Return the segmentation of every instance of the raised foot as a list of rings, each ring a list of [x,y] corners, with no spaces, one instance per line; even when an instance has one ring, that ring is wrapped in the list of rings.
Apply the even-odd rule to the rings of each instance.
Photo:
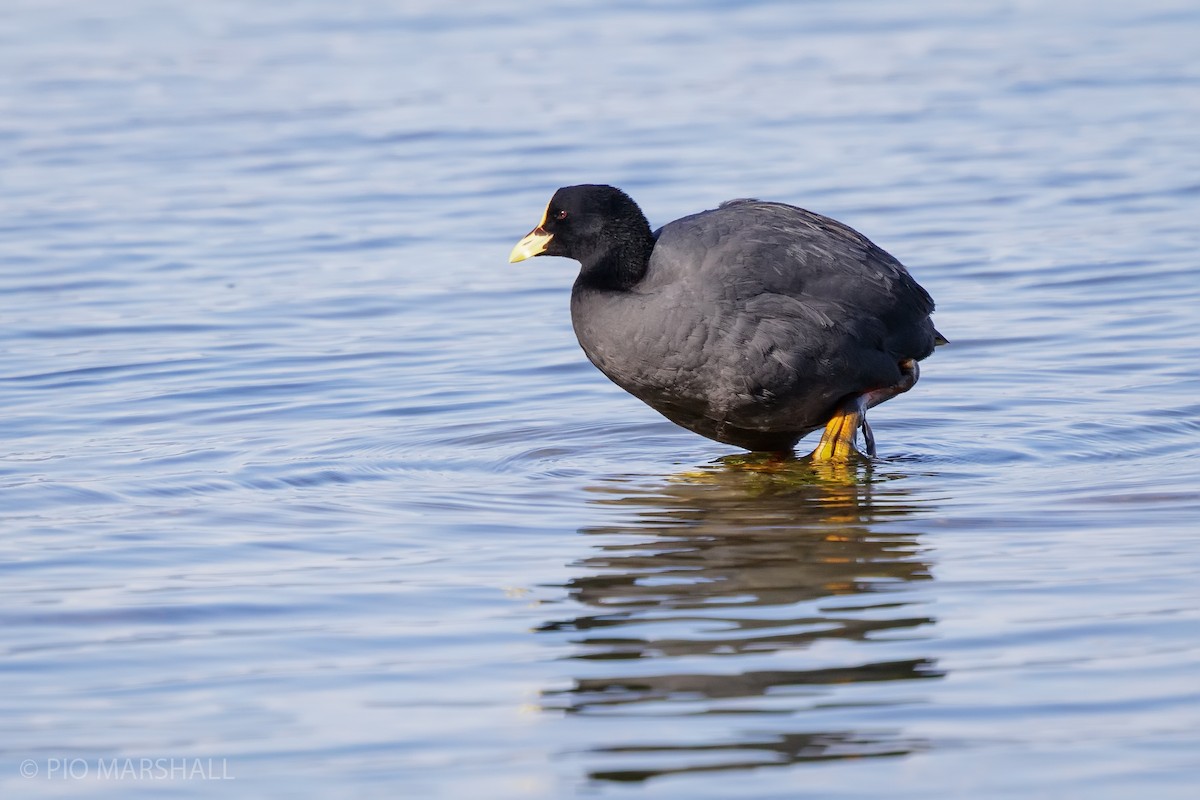
[[[898,363],[901,374],[901,379],[896,385],[871,391],[864,394],[866,408],[871,408],[913,388],[919,379],[919,368],[917,362],[912,359],[904,359]]]

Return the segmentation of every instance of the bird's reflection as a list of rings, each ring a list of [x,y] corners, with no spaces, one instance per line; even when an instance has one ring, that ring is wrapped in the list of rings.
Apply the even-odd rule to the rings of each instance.
[[[628,507],[624,524],[582,530],[598,538],[594,554],[577,564],[579,574],[567,583],[568,592],[588,613],[544,623],[540,631],[569,637],[574,669],[570,686],[543,692],[542,707],[585,716],[626,718],[616,741],[589,750],[604,763],[588,770],[593,779],[640,780],[670,773],[748,768],[838,758],[905,754],[928,745],[891,729],[813,727],[835,716],[828,709],[909,703],[894,692],[866,691],[869,685],[903,686],[944,675],[919,648],[934,620],[922,611],[919,582],[931,580],[930,560],[914,524],[928,508],[909,497],[895,474],[819,475],[803,462],[725,463],[648,488],[631,482],[596,487],[597,502]]]

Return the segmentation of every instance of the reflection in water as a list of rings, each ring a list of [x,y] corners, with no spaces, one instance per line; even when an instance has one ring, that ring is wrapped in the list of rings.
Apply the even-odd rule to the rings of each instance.
[[[617,483],[597,489],[600,503],[628,505],[635,515],[628,525],[583,530],[606,537],[567,586],[570,597],[594,612],[546,623],[539,630],[569,634],[579,668],[569,688],[543,692],[542,706],[575,714],[626,720],[617,730],[624,741],[591,751],[592,756],[620,763],[590,770],[592,779],[631,781],[680,772],[739,769],[839,758],[906,754],[929,745],[891,730],[814,729],[814,715],[832,708],[880,707],[913,700],[887,693],[854,692],[871,685],[942,677],[934,662],[912,651],[927,634],[916,630],[935,621],[918,610],[914,583],[931,579],[928,557],[904,522],[920,510],[897,485],[878,474],[818,476],[803,462],[786,464],[728,463],[681,477],[653,489]]]

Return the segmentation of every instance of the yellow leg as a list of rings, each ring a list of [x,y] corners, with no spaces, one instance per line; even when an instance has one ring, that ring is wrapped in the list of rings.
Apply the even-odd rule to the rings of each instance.
[[[854,444],[857,430],[865,425],[865,403],[861,397],[846,403],[836,411],[825,427],[821,440],[810,456],[813,461],[846,461],[859,454]]]
[[[912,359],[904,359],[898,363],[901,379],[896,385],[867,392],[844,402],[827,423],[820,442],[810,456],[813,461],[828,462],[846,462],[859,453],[855,445],[856,431],[861,428],[864,435],[865,451],[868,456],[875,456],[875,443],[872,431],[866,420],[866,410],[913,388],[919,377],[919,370],[916,361]]]

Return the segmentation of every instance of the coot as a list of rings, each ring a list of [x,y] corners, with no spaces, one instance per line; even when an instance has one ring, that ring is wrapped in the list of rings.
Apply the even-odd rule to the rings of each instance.
[[[811,457],[820,460],[843,460],[854,454],[857,431],[862,429],[868,454],[874,455],[874,438],[864,416],[867,409],[910,389],[919,379],[917,363],[945,341],[929,319],[935,303],[899,261],[851,228],[832,219],[783,203],[741,199],[671,222],[654,232],[637,204],[621,190],[604,184],[562,187],[552,197],[539,224],[513,248],[510,263],[541,255],[565,256],[582,264],[571,295],[571,314],[577,338],[589,360],[618,385],[684,428],[718,441],[754,451],[791,452],[802,436],[824,426],[826,431]]]

